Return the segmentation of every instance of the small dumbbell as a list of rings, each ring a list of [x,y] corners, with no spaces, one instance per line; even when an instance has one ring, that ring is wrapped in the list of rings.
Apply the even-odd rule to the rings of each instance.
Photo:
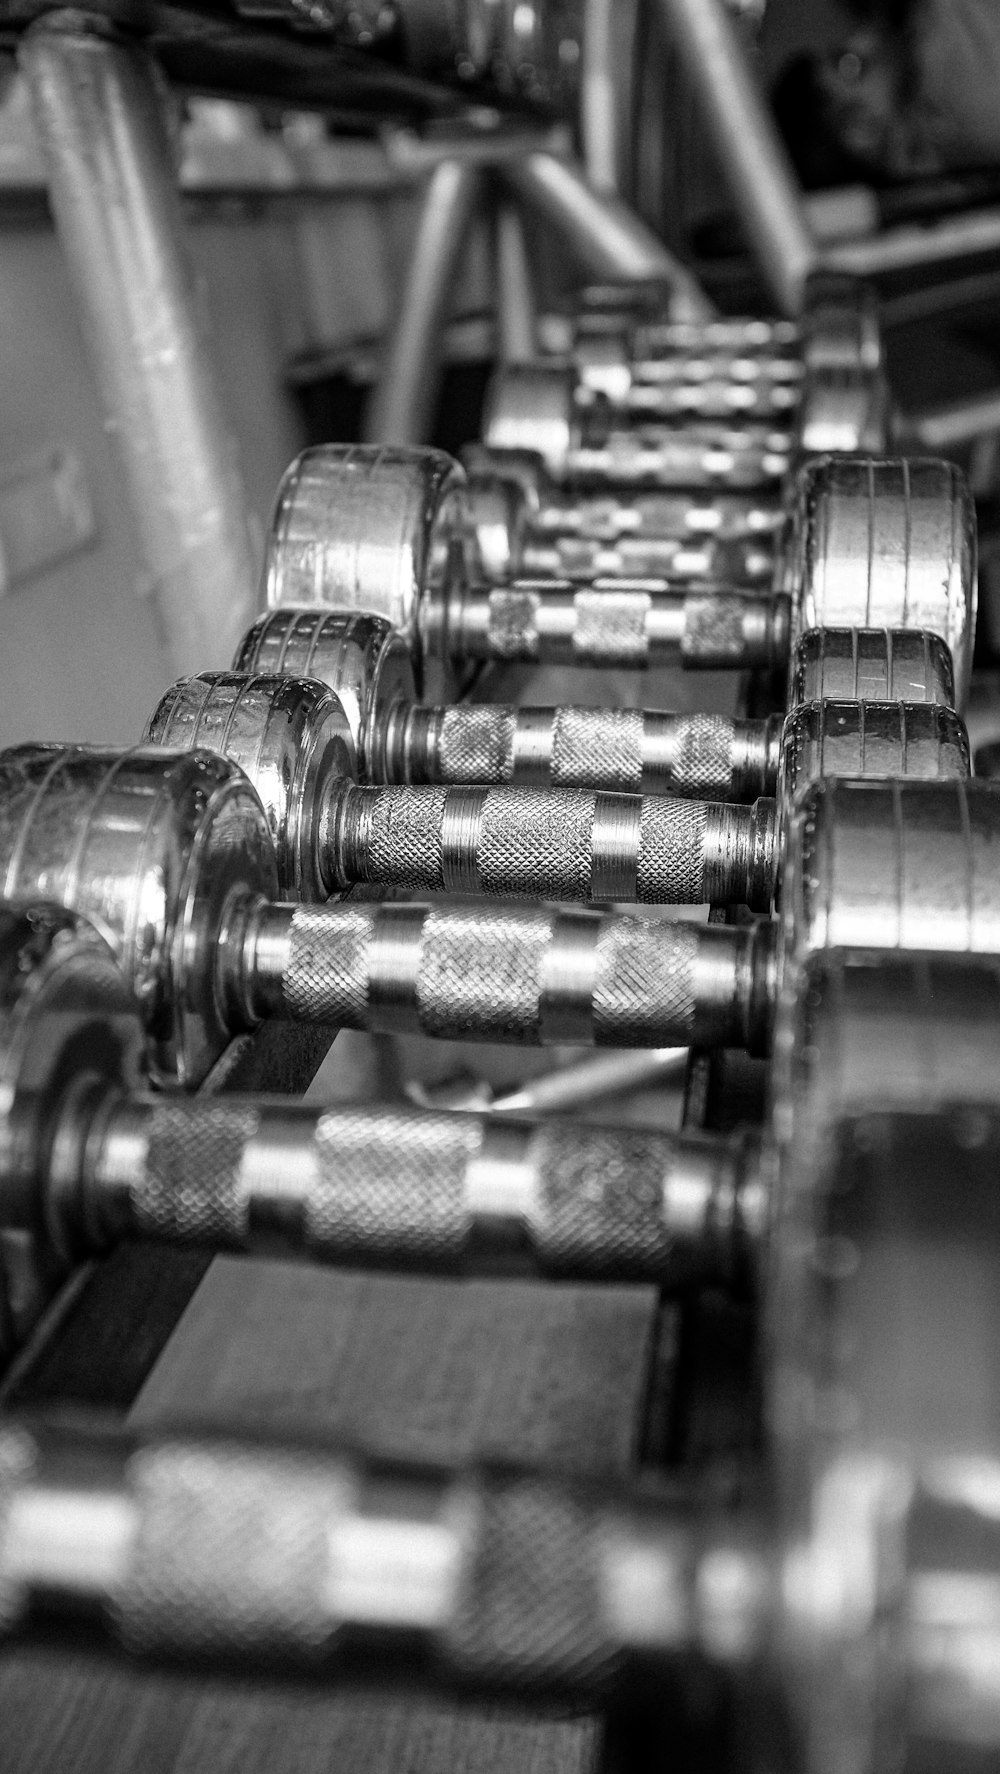
[[[524,512],[516,561],[506,571],[527,576],[579,577],[655,575],[700,578],[712,583],[754,584],[770,581],[786,510],[782,499],[720,489],[711,493],[620,490],[610,493],[569,491],[546,478],[538,456],[522,451],[491,452],[479,444],[464,447],[461,458],[471,481],[486,483],[490,478],[521,487]]]
[[[581,401],[574,367],[539,363],[509,366],[496,375],[488,393],[483,423],[483,441],[491,451],[519,450],[534,453],[555,481],[576,487],[775,487],[806,456],[830,452],[884,453],[890,443],[886,387],[880,375],[848,369],[819,372],[803,380],[793,426],[784,429],[697,418],[674,426],[664,422],[633,423],[606,400]],[[721,390],[696,384],[651,390],[661,402],[672,404],[679,418],[694,412],[709,392],[718,401]],[[638,392],[647,400],[651,391],[645,387]]]
[[[140,1441],[101,1429],[7,1422],[0,1445],[0,1575],[6,1629],[30,1629],[35,1618],[110,1631],[133,1654],[291,1668],[321,1681],[363,1665],[376,1680],[393,1671],[520,1700],[639,1701],[676,1697],[689,1669],[727,1671],[768,1708],[783,1693],[809,1774],[894,1766],[965,1757],[972,1729],[978,1758],[995,1758],[1000,1730],[988,1677],[969,1688],[990,1653],[991,1576],[997,1561],[997,1364],[988,1359],[994,1328],[997,1169],[1000,1157],[995,1075],[977,1092],[950,1070],[919,1109],[880,1104],[872,1079],[865,1109],[827,1120],[789,1156],[771,1240],[765,1367],[769,1468],[764,1497],[719,1517],[705,1498],[563,1485],[527,1472],[459,1475],[368,1466],[329,1450],[160,1432]],[[934,1014],[956,964],[929,962]],[[998,1052],[995,982],[980,1055]],[[256,1557],[246,1561],[246,1521],[254,1521]],[[984,998],[979,967],[970,981],[978,1008]],[[393,1546],[393,1582],[385,1582],[385,1545]]]
[[[445,492],[439,458],[329,448],[300,456],[283,481],[267,547],[267,604],[310,604],[380,615],[406,636],[418,668],[422,657],[645,667],[666,662],[699,668],[786,664],[790,645],[807,629],[829,627],[920,628],[940,635],[951,648],[960,703],[967,688],[976,597],[974,512],[967,486],[953,465],[937,461],[879,462],[839,458],[803,470],[785,541],[768,593],[662,587],[662,582],[578,586],[550,581],[514,581],[502,587],[476,587],[434,565],[437,512]]]
[[[782,754],[782,716],[745,721],[710,714],[581,707],[544,708],[486,704],[421,705],[417,702],[407,649],[398,633],[378,618],[330,612],[322,608],[283,606],[259,616],[236,651],[234,672],[316,679],[335,692],[347,713],[363,779],[374,782],[582,787],[723,801],[751,800],[776,793]],[[947,647],[938,637],[915,631],[861,630],[809,630],[794,647],[789,675],[789,720],[785,743],[799,758],[792,773],[799,781],[806,732],[812,752],[806,768],[815,773],[853,774],[822,755],[824,739],[833,747],[844,738],[849,717],[840,704],[856,701],[954,704],[953,673]],[[860,774],[868,773],[860,756],[846,761]],[[877,712],[869,725],[873,742],[880,728]]]
[[[678,409],[673,397],[679,389],[691,390],[691,404],[678,410],[706,417],[768,417],[790,412],[801,397],[801,381],[833,371],[879,373],[883,362],[875,291],[852,280],[825,278],[809,295],[799,329],[750,320],[685,324],[631,309],[617,310],[612,297],[596,308],[589,302],[577,316],[570,353],[582,396],[595,395],[620,411],[673,416]],[[657,394],[668,396],[657,405]],[[700,403],[695,391],[704,390]]]

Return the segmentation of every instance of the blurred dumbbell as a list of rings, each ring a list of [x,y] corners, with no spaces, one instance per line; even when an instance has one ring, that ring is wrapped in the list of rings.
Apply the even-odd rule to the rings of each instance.
[[[778,396],[736,383],[676,383],[631,385],[622,406],[613,406],[608,396],[582,395],[577,371],[571,364],[513,364],[498,372],[488,394],[483,420],[483,442],[491,452],[526,451],[538,457],[548,478],[573,487],[760,488],[775,486],[807,456],[831,452],[884,453],[890,444],[887,391],[880,373],[862,369],[830,369],[807,373],[798,387],[796,403],[782,412],[787,424],[740,422],[739,402],[748,396],[763,409]],[[642,417],[642,413],[653,401],[676,419]],[[700,412],[728,407],[729,418],[700,417]]]
[[[663,588],[661,581],[585,586],[519,579],[494,588],[470,585],[460,570],[448,572],[449,549],[440,547],[439,512],[452,488],[436,455],[329,448],[298,457],[282,483],[268,544],[266,575],[268,605],[314,604],[383,616],[408,639],[418,673],[422,657],[642,667],[664,663],[700,668],[785,664],[793,642],[807,629],[829,627],[920,628],[940,635],[952,650],[959,703],[966,693],[976,598],[974,512],[966,484],[952,464],[834,459],[802,472],[771,591]]]
[[[578,380],[578,399],[603,400],[620,413],[638,416],[767,419],[793,412],[812,381],[831,373],[854,372],[877,377],[883,368],[876,292],[853,279],[826,276],[809,290],[799,327],[751,319],[685,323],[617,307],[610,295],[603,304],[586,303],[576,317],[570,355]]]
[[[808,1774],[994,1759],[1000,1737],[990,1666],[992,1576],[997,1560],[998,1408],[995,1345],[998,993],[996,972],[937,958],[914,969],[919,1026],[960,1033],[952,1059],[945,1040],[905,1045],[926,1096],[901,1108],[870,1077],[863,1105],[815,1120],[810,1136],[789,1144],[769,1238],[765,1356],[769,1473],[764,1499],[720,1516],[700,1498],[570,1487],[527,1473],[445,1475],[365,1466],[329,1451],[160,1433],[142,1441],[64,1427],[7,1423],[0,1444],[0,1584],[7,1630],[45,1623],[110,1630],[132,1653],[291,1669],[326,1681],[340,1657],[383,1680],[393,1672],[526,1701],[553,1696],[594,1705],[671,1698],[708,1665],[742,1680],[745,1693],[767,1705],[783,1693]],[[867,998],[881,1004],[867,1037],[895,1031],[880,967]],[[852,1018],[829,1049],[838,1059],[854,1051]],[[255,1558],[246,1560],[246,1522],[254,1523]],[[385,1545],[393,1546],[393,1582],[385,1582]]]
[[[337,694],[348,717],[363,779],[375,782],[583,787],[714,800],[749,800],[776,793],[783,747],[797,758],[788,771],[797,783],[802,775],[874,773],[880,732],[885,733],[885,712],[874,711],[868,725],[869,757],[836,754],[837,744],[858,731],[843,703],[896,702],[954,707],[955,693],[950,654],[941,638],[914,630],[810,630],[795,644],[789,674],[789,718],[733,719],[720,715],[569,706],[556,708],[470,703],[423,706],[417,700],[409,655],[401,636],[382,619],[285,605],[258,617],[236,652],[234,672],[316,679]],[[909,770],[893,749],[883,753],[884,773]],[[929,716],[917,715],[913,735],[928,731]]]

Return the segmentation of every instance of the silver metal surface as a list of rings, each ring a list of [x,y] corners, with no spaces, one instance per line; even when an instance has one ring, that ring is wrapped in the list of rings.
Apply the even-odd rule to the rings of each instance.
[[[462,252],[482,190],[481,172],[461,157],[443,159],[429,175],[422,198],[413,241],[389,337],[383,351],[378,383],[370,398],[363,434],[368,443],[401,446],[425,443],[430,436],[440,373],[440,344]]]
[[[235,444],[225,416],[203,313],[189,265],[157,70],[142,47],[119,40],[79,13],[48,13],[21,40],[18,59],[28,81],[48,172],[49,193],[112,439],[116,443],[154,597],[176,671],[223,667],[255,610],[259,566]]]
[[[795,176],[776,125],[749,68],[732,21],[721,0],[660,0],[660,10],[667,39],[677,47],[687,77],[697,96],[698,107],[760,269],[779,312],[796,316],[802,306],[806,280],[818,257]]]

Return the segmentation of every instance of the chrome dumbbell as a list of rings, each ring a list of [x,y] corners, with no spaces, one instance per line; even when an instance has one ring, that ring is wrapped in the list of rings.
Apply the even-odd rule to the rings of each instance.
[[[599,305],[587,302],[576,317],[569,356],[578,378],[579,398],[605,400],[615,411],[636,416],[768,419],[792,412],[802,398],[803,384],[834,370],[878,375],[883,367],[877,301],[873,289],[851,279],[826,276],[812,283],[799,327],[748,319],[698,324],[617,308],[611,296]]]
[[[7,1630],[30,1629],[38,1609],[79,1629],[87,1619],[138,1653],[293,1666],[322,1681],[367,1653],[374,1678],[415,1657],[407,1673],[530,1701],[544,1694],[596,1702],[676,1692],[692,1662],[742,1679],[745,1694],[771,1707],[783,1695],[809,1774],[901,1764],[970,1748],[989,1761],[1000,1743],[1000,1725],[982,1663],[991,1643],[984,1609],[997,1556],[997,1366],[987,1358],[995,1340],[996,1176],[1000,1153],[995,1064],[991,1079],[949,1067],[918,1106],[879,1101],[872,1076],[864,1107],[832,1116],[789,1153],[769,1246],[765,1372],[769,1481],[763,1499],[720,1517],[703,1496],[676,1499],[561,1485],[526,1472],[489,1475],[371,1469],[332,1452],[156,1434],[146,1441],[7,1422],[0,1445],[0,1558]],[[998,1053],[997,981],[972,968],[974,1016],[992,1002],[977,1050],[982,1060]],[[935,1005],[969,1001],[967,971],[947,959],[923,969]],[[253,1517],[258,1555],[247,1570],[244,1523]],[[386,1584],[384,1547],[392,1539],[394,1582]],[[912,1045],[926,1086],[929,1050]],[[302,1556],[287,1558],[290,1518]]]
[[[966,777],[969,773],[968,740],[955,711],[928,703],[810,703],[790,717],[781,739],[778,801],[761,797],[748,807],[571,788],[357,785],[342,752],[328,745],[332,695],[313,680],[210,673],[179,681],[162,697],[145,731],[146,743],[217,752],[246,772],[265,805],[279,861],[282,891],[315,900],[358,881],[419,891],[684,904],[738,899],[758,908],[771,904],[777,874],[779,811],[786,813],[805,784],[836,771],[851,776]],[[308,881],[300,861],[305,855],[314,867]]]
[[[768,1044],[778,980],[789,956],[827,943],[865,916],[871,883],[899,850],[887,944],[912,944],[923,927],[914,909],[929,904],[925,870],[937,868],[950,845],[977,882],[981,849],[991,841],[993,809],[989,796],[960,784],[896,785],[871,803],[810,789],[794,830],[809,834],[809,864],[787,890],[784,947],[774,926],[703,926],[584,911],[425,905],[281,902],[267,816],[242,770],[212,754],[29,746],[0,755],[0,881],[13,904],[46,897],[92,919],[109,941],[140,1002],[156,1077],[190,1086],[201,1081],[232,1036],[267,1016],[324,1024],[526,1044],[558,1042],[630,1046]],[[769,903],[779,859],[773,802],[728,809],[659,801],[668,816],[651,834],[649,863],[656,892],[674,891],[682,900],[740,898]],[[407,841],[420,846],[422,875],[447,888],[452,880],[427,849],[426,810],[419,821],[402,821]],[[567,885],[565,821],[560,808],[551,877],[555,888]],[[940,787],[939,805],[910,802],[903,789]],[[988,919],[951,945],[983,948]],[[414,870],[389,820],[387,829],[410,886]],[[942,929],[955,910],[939,896],[932,909]],[[963,829],[980,845],[971,864],[959,843]],[[619,858],[610,886],[627,888]],[[515,863],[502,885],[518,886]],[[896,820],[895,836],[878,827]]]
[[[941,635],[952,651],[959,702],[967,690],[976,597],[974,512],[968,490],[954,466],[936,461],[884,462],[839,459],[803,471],[772,588],[767,593],[665,588],[658,582],[580,586],[549,581],[513,581],[506,586],[476,587],[442,565],[435,544],[437,512],[449,489],[442,481],[441,458],[329,448],[299,457],[282,482],[268,544],[266,579],[268,605],[317,604],[382,616],[405,636],[418,668],[423,657],[643,667],[667,662],[697,668],[784,664],[794,641],[807,629],[829,627],[919,628]]]
[[[400,635],[381,619],[285,605],[258,617],[236,652],[234,672],[316,679],[335,692],[347,713],[363,779],[373,782],[588,787],[624,792],[738,801],[776,794],[783,743],[803,757],[799,735],[809,732],[816,773],[848,774],[831,749],[845,736],[845,702],[895,702],[955,705],[954,677],[947,647],[939,637],[913,630],[810,630],[796,643],[789,672],[789,721],[783,742],[781,715],[746,721],[710,714],[567,706],[557,708],[469,703],[423,706],[417,701],[409,655]],[[875,764],[853,756],[842,761],[865,775]],[[873,711],[869,730],[874,741],[886,714]]]
[[[813,955],[797,992],[783,996],[773,1119],[763,1156],[756,1133],[720,1138],[553,1123],[490,1122],[476,1116],[359,1106],[331,1109],[234,1097],[198,1098],[143,1094],[144,1021],[107,944],[78,916],[48,904],[27,904],[0,910],[0,1067],[5,1158],[0,1173],[0,1235],[34,1236],[35,1289],[9,1317],[16,1332],[69,1264],[122,1239],[145,1238],[246,1251],[269,1248],[314,1259],[466,1271],[519,1248],[524,1271],[565,1278],[652,1280],[665,1287],[708,1282],[742,1289],[759,1283],[783,1198],[785,1172],[848,1109],[909,1106],[956,1062],[951,1051],[943,1060],[925,1025],[929,976],[923,959]],[[957,1052],[966,1054],[999,994],[995,966],[943,972],[972,991]],[[873,1058],[875,1036],[891,1035],[893,1062],[884,1085]],[[945,1000],[949,1032],[960,1010],[952,988]],[[992,1052],[971,1075],[997,1077]]]
[[[510,366],[497,374],[488,394],[483,423],[483,440],[490,451],[525,450],[538,457],[546,474],[558,483],[578,487],[627,487],[686,488],[714,486],[764,489],[777,486],[804,457],[829,451],[882,453],[890,446],[887,393],[881,375],[867,370],[826,370],[805,375],[790,425],[766,425],[693,417],[708,399],[717,407],[739,387],[695,383],[631,389],[629,401],[656,399],[685,424],[636,420],[607,401],[581,400],[576,369],[571,366],[539,363]]]

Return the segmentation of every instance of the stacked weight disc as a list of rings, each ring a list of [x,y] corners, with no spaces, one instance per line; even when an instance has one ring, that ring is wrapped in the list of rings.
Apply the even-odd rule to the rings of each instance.
[[[948,464],[872,455],[872,414],[885,408],[868,302],[826,289],[800,331],[683,331],[591,305],[580,319],[571,363],[521,375],[497,396],[472,475],[436,452],[324,449],[294,463],[280,491],[267,562],[268,604],[227,673],[184,680],[166,692],[133,752],[25,745],[0,756],[0,1064],[6,1225],[34,1237],[36,1305],[81,1255],[134,1236],[319,1259],[469,1272],[515,1252],[527,1274],[721,1287],[753,1300],[761,1327],[769,1457],[767,1505],[722,1521],[631,1496],[577,1494],[532,1477],[371,1476],[361,1463],[211,1440],[131,1445],[14,1426],[0,1430],[0,1622],[13,1627],[66,1596],[150,1654],[280,1658],[325,1674],[342,1645],[384,1669],[390,1651],[436,1678],[522,1699],[543,1693],[594,1700],[683,1681],[690,1659],[760,1676],[784,1694],[806,1768],[832,1774],[1000,1743],[1000,1713],[982,1671],[996,1552],[1000,1450],[993,1343],[1000,1110],[1000,802],[970,775],[963,721],[975,619],[975,518],[961,477]],[[689,1125],[680,1135],[357,1107],[329,1111],[191,1094],[234,1034],[269,1016],[472,1039],[749,1048],[770,1058],[764,1124],[727,1136]],[[479,661],[761,666],[784,683],[772,709],[723,717],[634,708],[430,702],[428,668]],[[744,450],[718,511],[736,583],[691,549],[713,504],[704,460]],[[732,923],[668,921],[620,909],[632,902],[750,908]],[[817,403],[828,396],[850,454],[812,459]],[[641,584],[607,539],[639,534],[647,551]],[[224,1530],[233,1512],[253,1511],[259,1560]],[[576,546],[600,504],[606,533],[588,559]],[[356,902],[358,882],[430,899]],[[31,1316],[8,1310],[10,1343]],[[746,564],[762,538],[767,571]]]

